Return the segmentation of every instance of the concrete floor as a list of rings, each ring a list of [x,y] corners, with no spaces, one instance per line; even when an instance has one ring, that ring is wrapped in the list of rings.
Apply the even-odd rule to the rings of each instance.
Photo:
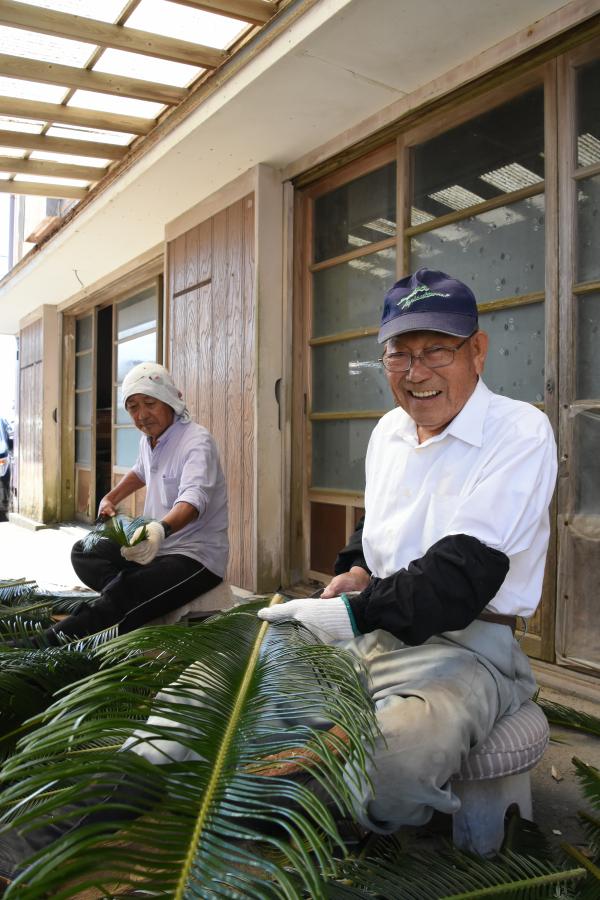
[[[552,740],[541,762],[532,773],[532,784],[535,820],[553,844],[557,846],[564,840],[580,847],[585,846],[585,838],[576,814],[578,810],[586,808],[571,759],[575,755],[600,769],[600,739],[552,726],[551,730]],[[70,548],[75,541],[86,533],[86,529],[76,525],[70,525],[34,531],[11,522],[2,522],[0,526],[0,579],[24,577],[35,578],[42,587],[83,588],[70,563]],[[541,689],[541,697],[600,716],[600,678],[572,675],[556,666],[534,666]]]

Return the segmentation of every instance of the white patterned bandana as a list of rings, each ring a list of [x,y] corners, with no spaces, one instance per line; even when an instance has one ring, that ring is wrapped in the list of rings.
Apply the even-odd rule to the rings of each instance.
[[[135,394],[143,394],[162,401],[171,407],[182,422],[189,422],[191,418],[182,398],[182,394],[177,388],[170,374],[164,366],[151,362],[146,362],[137,365],[128,372],[123,381],[122,388],[123,397],[122,401],[125,408],[128,398]]]

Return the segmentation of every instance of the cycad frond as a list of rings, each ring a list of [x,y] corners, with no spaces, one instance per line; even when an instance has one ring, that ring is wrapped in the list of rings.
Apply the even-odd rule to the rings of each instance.
[[[594,766],[585,762],[577,757],[573,757],[572,760],[584,794],[595,809],[600,811],[600,770]]]
[[[12,750],[25,721],[45,710],[59,689],[80,679],[99,668],[99,662],[95,661],[90,653],[72,650],[68,648],[13,651],[0,654],[0,759],[4,759]]]
[[[373,897],[398,900],[478,900],[488,897],[498,900],[505,898],[512,900],[540,900],[560,896],[556,889],[579,881],[586,875],[583,867],[572,867],[564,872],[551,863],[510,853],[501,855],[492,861],[469,856],[449,848],[445,853],[420,853],[416,856],[384,857],[345,861],[339,864],[336,881],[328,885],[327,900],[357,897]]]
[[[317,794],[330,798],[342,810],[350,809],[350,783],[364,769],[376,729],[372,705],[353,660],[341,651],[315,642],[309,634],[291,625],[269,629],[269,641],[263,646],[268,626],[257,619],[255,605],[231,611],[191,629],[182,626],[146,628],[118,638],[96,651],[103,668],[70,689],[39,718],[39,727],[21,741],[17,753],[4,765],[2,803],[4,819],[25,829],[48,820],[74,822],[82,815],[73,803],[102,808],[105,822],[88,822],[39,853],[5,896],[26,900],[48,894],[55,898],[72,897],[85,886],[96,886],[112,897],[115,883],[171,897],[294,898],[307,891],[312,898],[324,897],[319,871],[333,871],[333,848],[345,852],[330,811]],[[130,737],[126,750],[152,746],[163,765],[154,765],[135,752],[114,752]],[[328,737],[324,722],[336,724],[344,738]],[[271,849],[281,852],[286,865],[273,862]],[[285,761],[289,757],[299,774],[291,775]],[[117,782],[125,789],[106,797]],[[306,786],[307,772],[318,790]],[[148,809],[150,796],[161,798]]]
[[[135,546],[147,537],[145,528],[133,542],[133,536],[136,529],[146,525],[150,520],[142,516],[132,518],[122,514],[117,514],[97,524],[83,539],[84,550],[91,551],[100,539],[107,539],[121,546]]]
[[[0,604],[11,606],[15,604],[21,597],[31,594],[37,586],[35,581],[19,578],[21,579],[0,579]]]
[[[559,725],[569,729],[581,731],[591,735],[600,736],[600,718],[591,714],[587,713],[547,700],[543,699],[538,696],[535,700],[542,709],[548,720],[551,724]]]

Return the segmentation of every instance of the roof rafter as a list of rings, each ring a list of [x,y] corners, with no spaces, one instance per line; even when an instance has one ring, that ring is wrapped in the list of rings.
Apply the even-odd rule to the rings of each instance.
[[[4,130],[0,130],[0,147],[10,147],[58,153],[64,153],[88,157],[114,160],[123,158],[129,151],[130,147],[92,141],[81,141],[76,139],[64,138]]]
[[[236,19],[258,25],[266,23],[277,10],[277,3],[272,0],[171,0],[173,2]]]
[[[186,41],[166,37],[162,35],[95,20],[9,0],[0,0],[0,24],[89,43],[99,46],[113,48],[211,69],[220,65],[227,57],[223,51]]]
[[[0,171],[16,174],[29,174],[50,177],[57,177],[78,179],[96,182],[105,174],[106,169],[102,167],[96,167],[62,163],[52,161],[25,159],[4,156],[0,156]]]
[[[0,193],[41,196],[53,198],[82,199],[87,195],[88,189],[84,188],[46,183],[0,181]]]
[[[186,89],[159,84],[137,79],[98,72],[80,68],[35,60],[0,53],[0,75],[18,79],[57,85],[128,97],[171,105],[175,105],[187,95]]]
[[[0,96],[0,115],[14,116],[18,118],[23,118],[68,124],[135,134],[146,134],[155,126],[155,120],[137,117],[42,102]]]

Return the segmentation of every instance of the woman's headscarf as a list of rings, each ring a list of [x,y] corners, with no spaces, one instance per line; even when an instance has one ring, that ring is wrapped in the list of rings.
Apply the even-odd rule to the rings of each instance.
[[[123,404],[125,408],[128,398],[135,394],[143,394],[162,401],[171,407],[182,422],[189,422],[191,418],[183,400],[181,392],[177,389],[171,376],[165,367],[157,363],[149,362],[144,362],[131,369],[124,378],[122,386],[123,398]]]

